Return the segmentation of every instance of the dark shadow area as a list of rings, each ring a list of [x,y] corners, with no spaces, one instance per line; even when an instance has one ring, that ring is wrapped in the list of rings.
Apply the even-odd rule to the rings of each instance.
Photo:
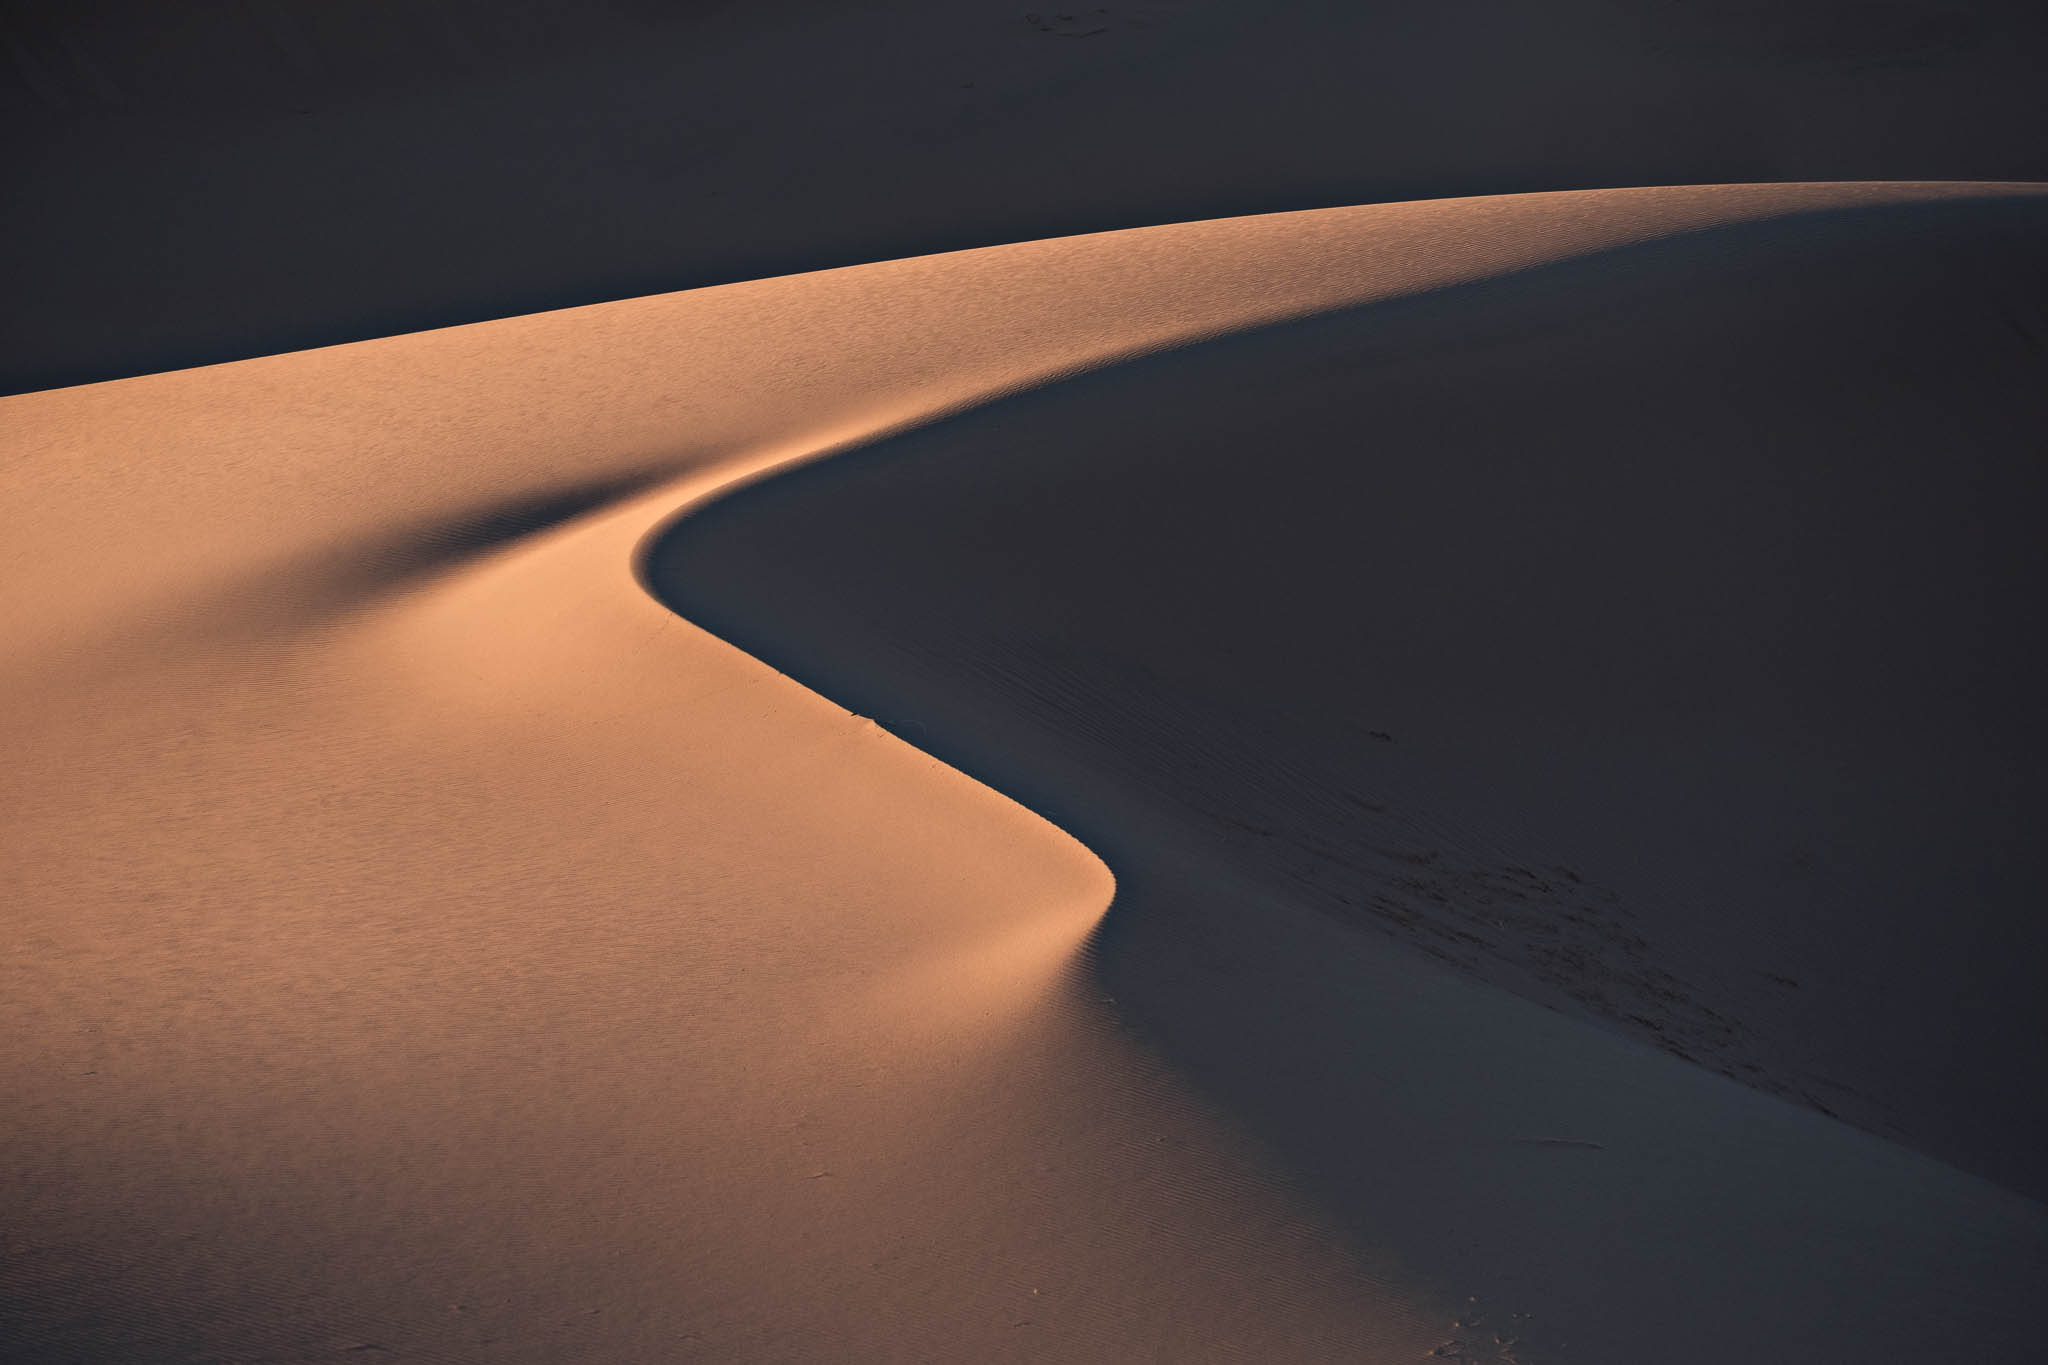
[[[1252,1054],[1209,1047],[1215,1028],[1285,1034],[1313,999],[1324,1039],[1353,993],[1335,951],[1309,976],[1227,985],[1301,905],[1406,946],[1454,969],[2041,1197],[2048,1100],[2044,822],[2048,662],[2039,634],[2048,474],[2042,456],[2047,204],[2005,200],[1820,214],[1695,234],[1163,355],[1031,393],[746,489],[677,524],[647,551],[646,577],[677,612],[1041,812],[1101,853],[1119,877],[1119,902],[1098,938],[1097,973],[1143,1034],[1344,1203],[1346,1122],[1377,1122],[1313,1072],[1218,1056],[1346,1055],[1278,1036]],[[1161,975],[1200,967],[1240,1013],[1195,1007]]]
[[[360,609],[380,599],[651,488],[670,475],[666,468],[654,467],[566,485],[367,535],[280,563],[230,591],[224,614],[218,601],[201,606],[200,621],[221,620],[236,634],[256,626],[275,630],[281,616],[302,625],[322,622]]]
[[[2048,179],[2048,109],[2038,96],[2048,18],[2025,0],[1843,0],[1445,5],[1189,0],[1099,8],[1079,40],[1008,5],[932,0],[696,4],[357,0],[347,5],[14,1],[0,31],[0,390],[41,389],[749,278],[1005,242],[1226,215],[1471,194],[1631,185],[1817,179]]]
[[[469,509],[459,514],[398,529],[338,552],[330,559],[327,577],[337,595],[363,598],[394,590],[414,580],[444,571],[645,491],[672,474],[659,467],[574,483]]]

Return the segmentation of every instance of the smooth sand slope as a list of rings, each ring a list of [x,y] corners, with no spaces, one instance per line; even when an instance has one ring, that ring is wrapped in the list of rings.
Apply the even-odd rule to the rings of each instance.
[[[1790,937],[1744,957],[1679,937],[1672,888],[1749,937],[1773,911],[1714,897],[1759,884],[1756,819],[1724,810],[1733,881],[1650,888],[1606,825],[1614,786],[1577,772],[1547,815],[1548,779],[1629,693],[1644,699],[1610,757],[1632,779],[1644,734],[1679,758],[1809,703],[1841,664],[1789,648],[1781,683],[1671,715],[1673,676],[1613,584],[1697,588],[1673,563],[1731,530],[1813,571],[1805,542],[1736,512],[1702,460],[1722,448],[1790,482],[1795,507],[1841,500],[1840,548],[1871,574],[1874,530],[1916,483],[1916,569],[1984,531],[1970,639],[1996,644],[2006,523],[2039,488],[2007,461],[2040,320],[1994,307],[2042,216],[2023,186],[1784,186],[1598,192],[1392,205],[1112,233],[735,285],[5,400],[6,956],[0,1342],[15,1360],[1138,1360],[1905,1360],[2028,1349],[2048,1260],[2042,1205],[1797,1103],[1802,1066],[1849,1084],[1916,1146],[2010,1176],[2010,1150],[1961,1142],[1932,1109],[1985,1097],[1882,1062],[1894,1029],[1950,1018],[1908,991],[1862,1040],[1801,1028],[1872,1004],[1855,975],[1821,971],[1811,1016],[1763,1013],[1741,970],[1813,961]],[[1491,599],[1466,551],[1531,507],[1565,520],[1558,480],[1601,478],[1609,514],[1637,511],[1620,454],[1651,433],[1697,495],[1627,544],[1585,525],[1597,564],[1528,557],[1525,592],[1588,607],[1573,637],[1610,675],[1509,633],[1529,715],[1467,687],[1473,645],[1377,661],[1367,645]],[[1463,906],[1345,909],[1346,892],[1385,889],[1404,839],[1483,876],[1570,858],[1608,902],[1541,901],[1443,967],[1367,928],[1423,944]],[[1640,1042],[1597,1000],[1546,1010],[1609,972],[1615,916],[1639,916],[1646,963],[1622,988],[1688,973],[1651,1025],[1726,1013],[1747,1031],[1700,1067]],[[1945,326],[1940,399],[1975,398],[1955,463],[1917,462],[1910,401],[1840,424],[1925,367],[1883,376],[1880,316]],[[635,571],[852,700],[1058,816],[1090,846],[670,613]],[[1690,325],[1749,352],[1695,432],[1666,421]],[[1825,735],[1856,759],[1873,726],[1960,683],[1930,672],[1880,689]],[[1897,854],[1922,872],[1986,846],[1958,812],[2030,808],[1952,789],[1940,838]],[[647,533],[737,481],[964,414],[740,496],[652,543]],[[1996,881],[1891,924],[1921,952],[2008,888]],[[1270,569],[1229,551],[1232,525],[1315,513]],[[1532,960],[1532,919],[1592,916],[1584,964]],[[1726,621],[1758,575],[1734,573],[1730,600],[1684,598],[1720,641],[1781,657]],[[1895,314],[1867,275],[1918,261],[1944,278]],[[1666,786],[1647,784],[1635,832],[1685,854]],[[1911,775],[1984,779],[1992,758],[1911,751]],[[1729,266],[1755,262],[1782,304],[1766,330]],[[1879,785],[1850,814],[1891,835],[1903,787]],[[1347,872],[1304,861],[1301,839],[1356,838]],[[1515,460],[1495,457],[1514,404],[1541,415]],[[1702,801],[1755,791],[1739,752]],[[1263,326],[1271,332],[1104,370],[1147,353]],[[1409,519],[1364,505],[1383,481],[1419,510]],[[1830,627],[1865,651],[1887,616]],[[1746,1087],[1708,1069],[1731,1057],[1761,1069]],[[2033,866],[2016,854],[1986,864],[2019,887]],[[1998,672],[1970,695],[2010,711]],[[1295,684],[1284,707],[1235,689]],[[1794,764],[1793,813],[1820,789]]]

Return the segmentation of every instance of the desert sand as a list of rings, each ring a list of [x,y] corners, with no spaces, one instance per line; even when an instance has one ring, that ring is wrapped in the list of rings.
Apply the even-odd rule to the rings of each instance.
[[[1535,374],[1566,348],[1522,314],[1559,305],[1544,270],[1607,272],[1665,293],[1654,322],[1574,329],[1599,362],[1748,307],[1690,256],[1770,264],[1770,243],[1974,237],[1964,259],[2039,229],[2042,199],[2002,187],[1883,185],[1613,191],[1369,207],[1103,234],[689,292],[9,399],[10,663],[9,1299],[13,1337],[41,1360],[208,1353],[307,1360],[368,1348],[432,1358],[1421,1359],[1434,1349],[1530,1360],[1814,1356],[1919,1359],[2034,1332],[2027,1296],[2048,1267],[2048,1219],[2034,1201],[1795,1103],[1800,1020],[1747,1019],[1760,1089],[1483,984],[1517,960],[1512,932],[1453,971],[1327,914],[1330,882],[1289,887],[1287,841],[1219,835],[1214,821],[1305,808],[1373,845],[1461,812],[1406,792],[1392,816],[1336,818],[1330,800],[1385,790],[1274,791],[1279,746],[1190,799],[1157,781],[1195,747],[1162,726],[1208,701],[1200,677],[1117,695],[1120,640],[1169,670],[1239,637],[1346,762],[1340,728],[1390,719],[1408,745],[1444,716],[1349,702],[1193,575],[1219,571],[1192,551],[1158,567],[1184,616],[1155,629],[1110,591],[1171,543],[1058,522],[1122,505],[1117,480],[1195,425],[1221,433],[1238,511],[1297,477],[1182,392],[1279,367],[1320,402],[1247,381],[1221,410],[1326,436],[1381,404],[1353,364],[1391,312],[1415,374]],[[984,751],[1116,849],[1108,865],[1075,837],[662,608],[635,573],[666,593],[717,604],[896,700],[892,722],[929,748]],[[854,479],[810,515],[750,511],[809,476],[765,481],[665,531],[673,515],[773,473],[902,432],[895,443],[941,451],[932,491],[893,468],[890,441],[815,467]],[[1768,289],[1783,346],[1744,365],[1781,371],[1813,327],[1847,346],[1868,320],[1825,313],[1832,277],[1801,254],[1806,290]],[[1003,584],[957,536],[1000,565],[1015,533],[932,500],[970,494],[1044,531],[1032,572]],[[1053,598],[1072,696],[1032,709],[1034,604]],[[1330,577],[1256,611],[1369,610],[1371,579]],[[1353,528],[1364,489],[1424,475],[1335,446]],[[1643,1028],[1745,1003],[1708,975]],[[1858,1028],[1886,1017],[1847,973],[1813,983]],[[1904,1133],[1942,1156],[2007,1157],[1956,1141],[1924,1106]],[[1098,467],[1055,478],[999,453],[1012,438]],[[1191,458],[1144,471],[1147,498],[1210,476]],[[2035,401],[1994,368],[1994,436]],[[1451,829],[1450,872],[1511,874]],[[1020,643],[1022,664],[978,656],[974,621]],[[880,600],[917,625],[902,638],[844,605]],[[1247,594],[1298,568],[1230,557]],[[1462,298],[1521,281],[1534,300],[1475,311]],[[1726,933],[1753,932],[1770,908],[1712,905]],[[1984,326],[1969,372],[2025,347]],[[1110,413],[1122,466],[1078,439]],[[1437,459],[1475,458],[1484,429],[1440,438]],[[1804,971],[1797,945],[1764,944],[1750,961]],[[1103,588],[1093,604],[1069,598],[1055,561]],[[1500,775],[1461,753],[1449,777],[1480,787]],[[1437,705],[1504,725],[1453,689]],[[1912,1073],[1870,1101],[1924,1098]],[[1360,856],[1353,888],[1390,880]]]
[[[738,136],[729,204],[663,253],[659,185],[616,254],[561,236],[561,199],[472,252],[460,221],[293,234],[219,213],[326,137],[360,155],[431,102],[525,118],[537,70],[571,94],[617,77],[632,43],[517,29],[478,56],[454,3],[412,67],[306,59],[313,78],[137,92],[116,37],[16,44],[25,108],[68,121],[35,145],[47,190],[13,225],[22,280],[0,410],[1,698],[0,1359],[66,1361],[1890,1361],[2029,1357],[2048,1280],[2043,1033],[2040,542],[2048,188],[2026,182],[2030,119],[1984,6],[1931,28],[1879,15],[1848,57],[1809,24],[1699,34],[1637,33],[1647,66],[1581,55],[1618,88],[1682,69],[1656,120],[1567,156],[1545,136],[1596,126],[1614,90],[1550,102],[1504,145],[1500,31],[1451,85],[1355,84],[1336,60],[1243,140],[1130,161],[1130,143],[1256,27],[1211,5],[1037,16],[1006,80],[1043,92],[1047,51],[1107,53],[1056,107],[1118,130],[1102,165],[1014,164],[953,204],[926,178],[888,212],[830,174],[765,200],[747,180],[811,120]],[[95,198],[63,190],[103,146],[102,183],[179,171],[119,132],[123,95],[178,112],[164,146],[237,145],[204,215],[109,224],[103,279],[49,253]],[[1335,93],[1468,113],[1340,162],[1311,139],[1290,171],[1268,135]],[[703,70],[827,69],[851,19],[716,15]],[[902,71],[944,69],[936,7],[901,6]],[[1954,101],[1977,104],[1875,140],[1858,101]],[[488,217],[515,181],[480,163],[444,197]],[[328,134],[289,133],[251,114],[299,92]],[[1609,11],[1588,3],[1542,40],[1578,53]],[[322,51],[318,22],[272,24],[266,42]],[[939,161],[1007,145],[969,119]],[[1389,71],[1455,45],[1426,24]],[[418,185],[380,161],[365,202]],[[572,135],[551,123],[533,156],[563,165]],[[1722,68],[1779,73],[1736,100]]]

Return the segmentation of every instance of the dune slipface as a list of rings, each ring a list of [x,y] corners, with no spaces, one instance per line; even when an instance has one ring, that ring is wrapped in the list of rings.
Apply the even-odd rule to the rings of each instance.
[[[1558,765],[1624,712],[1623,778],[1750,725],[1767,751],[1838,675],[1784,641],[1813,603],[1795,595],[1773,633],[1724,629],[1786,673],[1669,724],[1675,661],[1614,586],[1617,552],[1713,622],[1754,603],[1761,565],[1716,598],[1673,566],[1726,531],[1815,574],[1809,548],[1713,499],[1729,423],[1781,420],[1806,451],[1899,378],[1857,301],[1866,273],[1916,261],[2023,270],[2041,202],[2024,186],[1792,185],[1534,195],[1276,215],[1034,243],[708,289],[5,400],[8,927],[0,1338],[16,1358],[867,1359],[1923,1359],[2029,1343],[2048,1242],[2040,1205],[1922,1153],[2027,1182],[2009,1109],[1969,1143],[1933,1109],[1979,1079],[1883,1065],[1887,1040],[1810,1027],[1868,1007],[1859,974],[1800,979],[1820,1002],[1802,1016],[1656,914],[1680,891],[1753,939],[1773,906],[1730,902],[1771,855],[1734,816],[1680,888],[1649,887],[1622,845],[1672,828],[1663,788],[1615,835],[1613,781],[1581,772],[1540,819]],[[1838,549],[1869,559],[1876,518],[1909,501],[1927,513],[1914,571],[1973,526],[2000,532],[1925,612],[2023,569],[2003,533],[2037,489],[1999,458],[2033,416],[1991,295],[1959,287],[1923,323],[1956,361],[1937,396],[1975,400],[1951,482],[1856,484]],[[1634,506],[1622,453],[1698,347],[1756,337],[1757,302],[1715,272],[1730,259],[1782,287],[1776,332],[1664,448],[1698,499],[1625,548],[1598,533]],[[1506,571],[1590,659],[1515,635],[1520,661],[1429,634],[1445,612],[1482,613]],[[1875,694],[1825,735],[1844,752],[1954,681],[1934,671]],[[1587,557],[1462,564],[1538,507]],[[1307,521],[1270,566],[1215,555],[1244,517]],[[1913,452],[1912,403],[1877,406],[1853,449]],[[1991,769],[1919,747],[1904,770],[1957,783]],[[1909,871],[1981,848],[1958,815]],[[1518,678],[1536,719],[1450,677]],[[2008,857],[1958,915],[2030,883]],[[1843,622],[1830,642],[1867,651],[1886,618]],[[1591,511],[1558,504],[1566,475],[1608,490]],[[845,457],[711,505],[746,482],[839,451]],[[1701,803],[1754,789],[1738,753]],[[1801,1087],[1813,1071],[1850,1086],[1867,1113]],[[1990,809],[1997,792],[1942,788],[1951,810]],[[1988,588],[1971,629],[2003,622],[2011,600]],[[1581,961],[1538,952],[1549,916]],[[1809,962],[1780,934],[1755,960]],[[1895,1019],[1931,1027],[1931,1004],[1904,998]],[[1243,704],[1280,681],[1285,707]]]

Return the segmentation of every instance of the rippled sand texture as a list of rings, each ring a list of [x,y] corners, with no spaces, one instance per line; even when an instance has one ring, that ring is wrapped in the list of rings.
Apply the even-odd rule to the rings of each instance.
[[[1854,236],[1879,219],[1996,244],[2042,221],[2023,187],[1794,185],[1518,196],[1287,214],[1055,240],[713,288],[4,400],[6,887],[0,1341],[19,1360],[1339,1360],[1928,1359],[2031,1340],[2048,1236],[2041,1205],[1624,1035],[1596,1008],[1571,1019],[1492,985],[1503,949],[1444,968],[1330,913],[1328,885],[1289,885],[1269,845],[1189,822],[1186,801],[1111,763],[1129,723],[1083,696],[1051,732],[1002,685],[960,688],[952,637],[869,635],[835,603],[974,613],[974,556],[931,562],[906,515],[945,536],[979,535],[870,444],[956,413],[913,442],[976,496],[1030,475],[999,438],[1029,411],[974,406],[1050,383],[1143,443],[1182,364],[1243,422],[1272,404],[1203,349],[1114,369],[1117,362],[1255,328],[1245,363],[1329,378],[1359,367],[1357,317],[1574,262],[1619,261],[1665,303],[1707,286],[1643,244],[1774,221]],[[791,603],[804,657],[890,692],[909,738],[1050,783],[1095,848],[668,611],[635,574],[666,594]],[[645,536],[745,480],[839,451],[851,520],[762,513],[763,540],[732,544],[747,498],[711,509],[701,563]],[[1043,555],[1095,574],[1120,530],[1071,522],[1092,495],[1085,476],[1047,494]],[[1108,616],[1077,605],[1062,644],[1082,660],[1116,661]],[[1128,572],[1169,579],[1186,546],[1130,539]],[[1295,475],[1279,452],[1241,450],[1245,496]],[[1968,314],[1957,347],[2004,366],[1995,321]],[[1550,339],[1448,336],[1516,366]],[[1218,646],[1237,634],[1197,593],[1178,600]],[[987,545],[1042,515],[1016,490]],[[1170,501],[1182,476],[1163,458],[1147,487]],[[1102,470],[1106,494],[1128,494],[1129,457]]]

